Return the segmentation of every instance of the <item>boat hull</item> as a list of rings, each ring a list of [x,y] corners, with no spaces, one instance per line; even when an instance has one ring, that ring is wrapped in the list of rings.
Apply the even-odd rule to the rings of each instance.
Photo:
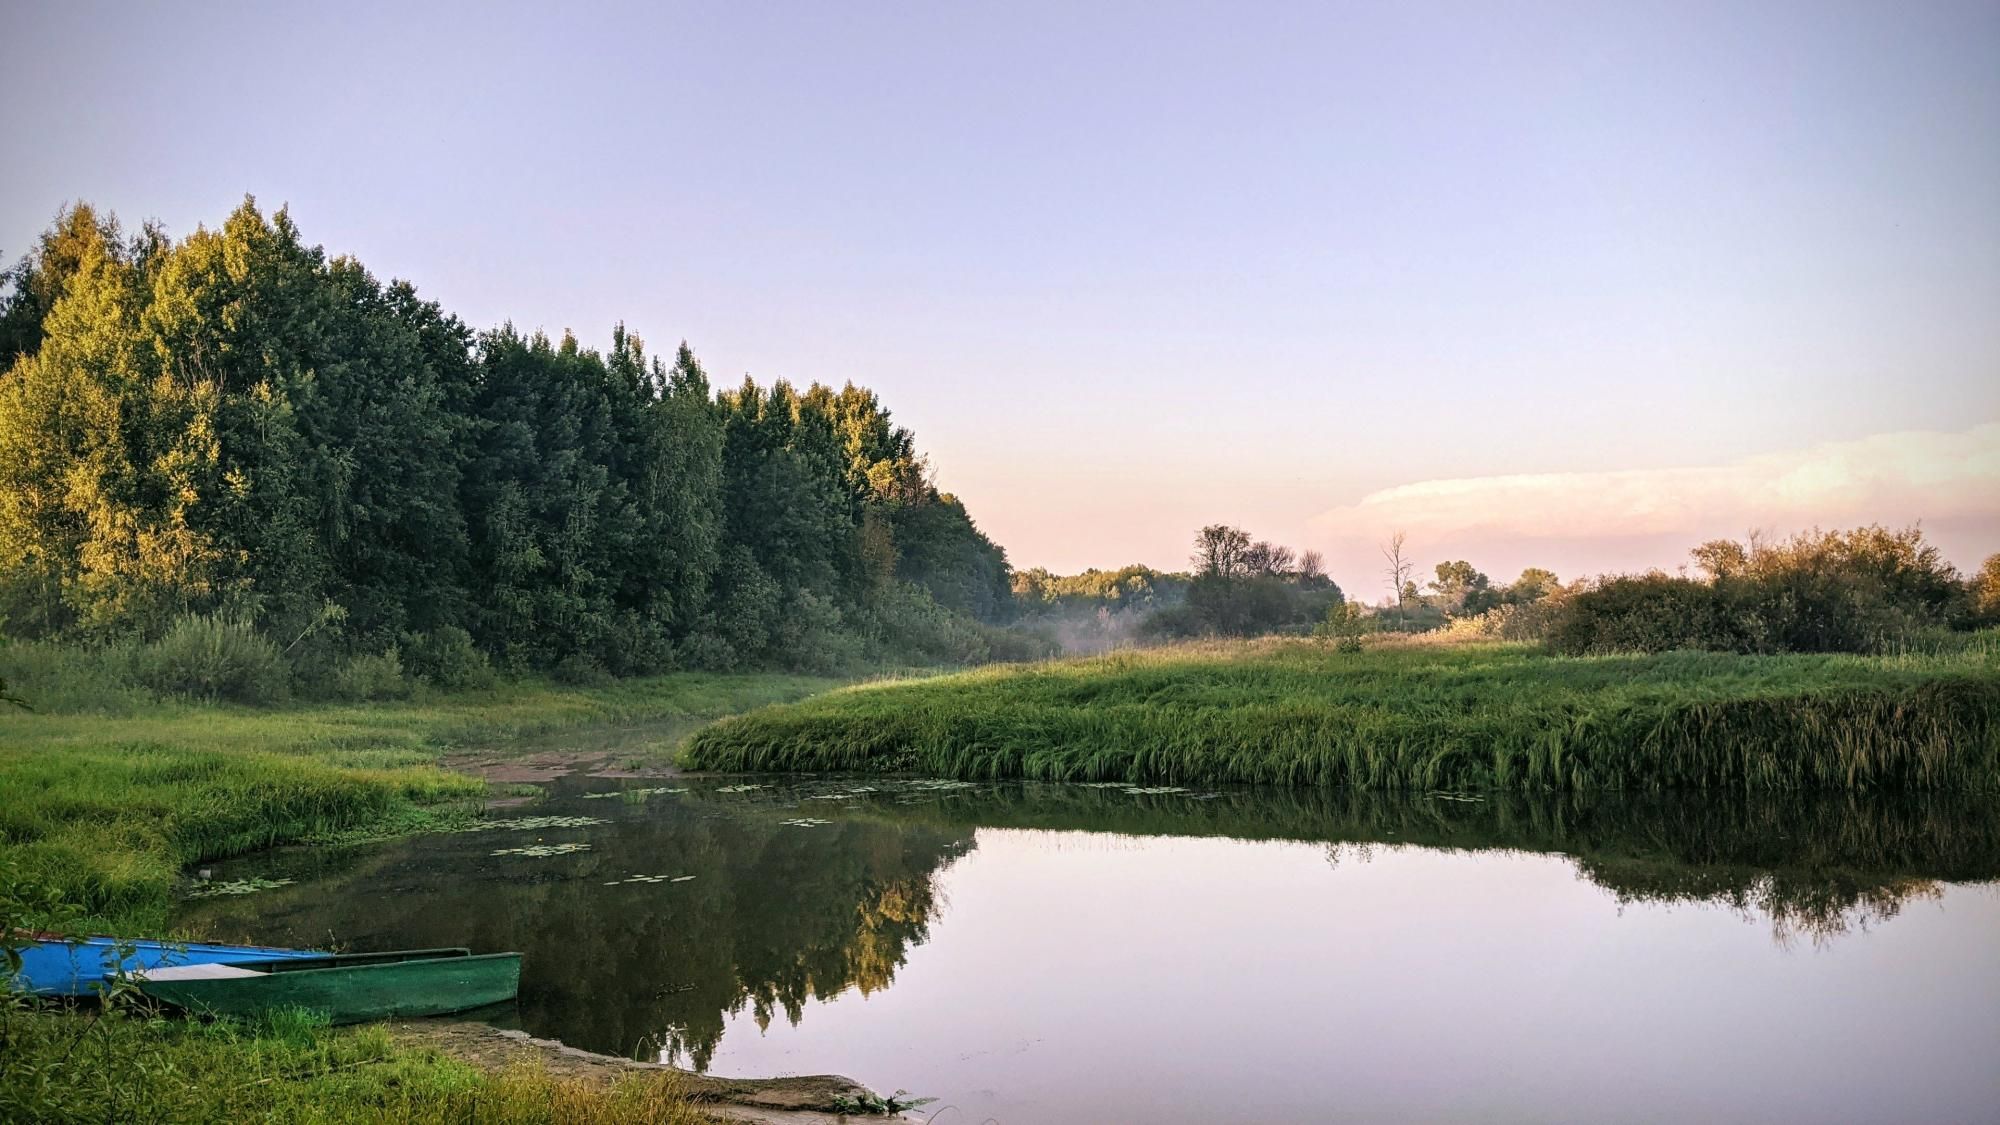
[[[509,1001],[518,995],[521,954],[506,953],[471,956],[462,951],[436,951],[375,955],[339,956],[284,963],[245,963],[244,967],[263,970],[253,976],[234,976],[217,979],[142,980],[139,987],[148,996],[195,1014],[245,1017],[278,1008],[298,1008],[321,1013],[337,1024],[407,1016],[441,1015]]]
[[[118,950],[121,940],[107,936],[71,940],[52,939],[35,942],[22,950],[22,970],[12,983],[13,990],[41,996],[91,996],[120,969],[129,975],[161,967],[214,963],[226,961],[247,963],[281,959],[302,959],[326,956],[318,951],[199,942],[179,943],[150,940],[127,940],[128,954],[121,959]]]

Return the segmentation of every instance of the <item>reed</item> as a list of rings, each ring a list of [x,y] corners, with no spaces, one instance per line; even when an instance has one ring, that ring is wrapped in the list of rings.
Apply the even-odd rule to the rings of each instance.
[[[1945,652],[1878,657],[1801,655],[1761,656],[1693,652],[1565,658],[1523,644],[1382,645],[1354,655],[1303,641],[1207,643],[860,686],[722,721],[695,734],[682,754],[689,767],[728,771],[836,771],[918,773],[972,779],[1110,780],[1164,784],[1240,782],[1414,790],[1691,788],[2000,791],[2000,649],[1989,638]]]

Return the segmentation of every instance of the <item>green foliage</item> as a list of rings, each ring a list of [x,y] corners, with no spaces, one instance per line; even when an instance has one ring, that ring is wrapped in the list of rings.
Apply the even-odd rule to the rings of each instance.
[[[1467,617],[1480,615],[1502,602],[1502,592],[1494,588],[1489,578],[1463,559],[1436,564],[1435,578],[1431,585],[1433,603],[1449,617]]]
[[[1914,528],[1895,533],[1874,525],[1846,532],[1810,532],[1779,543],[1714,541],[1691,552],[1705,577],[1693,579],[1654,574],[1607,579],[1563,598],[1549,629],[1549,643],[1559,652],[1663,651],[1680,648],[1746,652],[1885,652],[1907,647],[1932,630],[1975,623],[1958,576]]]
[[[831,681],[771,674],[747,677],[687,673],[664,678],[625,680],[590,691],[558,690],[528,681],[496,691],[426,697],[425,701],[264,709],[186,705],[152,706],[135,715],[32,713],[0,714],[0,850],[32,881],[87,911],[94,927],[128,933],[159,932],[172,882],[188,864],[299,841],[366,838],[435,828],[468,815],[465,803],[485,794],[482,782],[433,768],[449,745],[486,745],[585,724],[623,724],[711,716],[826,689]]]
[[[911,1097],[908,1090],[897,1089],[892,1095],[885,1096],[866,1091],[858,1096],[836,1095],[833,1100],[833,1108],[837,1113],[872,1116],[890,1116],[904,1113],[938,1101],[936,1097]]]
[[[1329,606],[1323,619],[1313,627],[1313,635],[1319,639],[1332,642],[1339,652],[1353,654],[1363,651],[1362,637],[1368,632],[1368,620],[1355,605],[1342,601]]]
[[[2000,625],[2000,554],[1995,554],[1986,559],[1978,572],[1970,581],[1968,594],[1972,612],[1981,625]]]
[[[667,365],[618,324],[608,353],[506,326],[477,336],[405,282],[380,283],[360,264],[306,243],[285,211],[267,217],[247,198],[221,225],[170,244],[153,231],[123,244],[114,219],[72,207],[8,277],[0,325],[0,618],[17,637],[99,643],[160,638],[185,620],[225,614],[278,638],[304,687],[377,696],[390,683],[379,654],[399,644],[415,677],[444,688],[482,683],[487,675],[460,640],[512,672],[592,665],[621,676],[678,666],[831,668],[850,664],[870,645],[871,603],[910,583],[966,621],[998,622],[1012,612],[1007,560],[954,497],[936,490],[912,437],[865,388],[754,384],[717,396],[685,343]],[[162,690],[239,695],[200,677]]]
[[[406,698],[412,686],[406,677],[398,648],[393,645],[378,654],[358,653],[345,659],[334,672],[329,685],[335,698],[356,702]]]
[[[1141,636],[1163,639],[1209,636],[1249,637],[1277,633],[1307,632],[1332,606],[1343,601],[1340,590],[1329,583],[1318,587],[1305,586],[1286,577],[1260,573],[1238,575],[1198,574],[1190,584],[1183,605],[1152,614],[1141,624]]]
[[[160,639],[143,648],[138,657],[138,679],[162,695],[249,703],[272,702],[286,697],[290,673],[277,647],[248,623],[213,614],[181,616]]]
[[[446,625],[428,633],[408,636],[403,649],[404,663],[410,674],[427,684],[445,691],[478,690],[493,687],[497,678],[486,655],[476,647],[470,634],[460,626]]]
[[[31,701],[39,712],[54,713],[87,711],[110,714],[127,714],[154,705],[158,697],[139,680],[137,668],[141,646],[129,641],[98,645],[71,645],[52,641],[13,641],[0,643],[0,671],[19,694]]]
[[[558,683],[576,687],[599,687],[610,683],[613,677],[604,667],[591,657],[580,653],[573,653],[562,658],[551,671],[551,677]]]
[[[0,1017],[0,1120],[41,1122],[168,1121],[405,1122],[440,1125],[476,1120],[504,1125],[558,1125],[639,1121],[692,1125],[707,1119],[681,1094],[678,1079],[672,1074],[635,1074],[604,1085],[524,1066],[492,1074],[394,1038],[385,1025],[335,1030],[307,1013],[281,1009],[249,1022],[164,1019],[134,1008],[33,1010],[11,1005]]]
[[[1300,555],[1288,547],[1253,539],[1244,530],[1221,524],[1204,527],[1196,534],[1191,561],[1195,572],[1181,603],[1155,611],[1140,624],[1139,635],[1153,640],[1206,636],[1250,637],[1274,633],[1301,633],[1310,630],[1332,605],[1343,601],[1341,591],[1326,576],[1315,552]]]
[[[730,719],[696,733],[683,755],[690,767],[726,770],[910,771],[969,779],[1117,780],[1137,784],[1263,783],[1407,789],[1772,788],[2000,790],[2000,644],[1990,642],[1935,656],[1869,657],[1676,654],[1568,659],[1523,646],[1399,644],[1334,658],[1316,644],[1270,641],[1257,644],[1190,646],[866,686]]]

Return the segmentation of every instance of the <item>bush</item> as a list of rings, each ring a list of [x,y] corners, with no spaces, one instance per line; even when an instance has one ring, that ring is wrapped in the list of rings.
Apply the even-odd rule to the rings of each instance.
[[[215,615],[181,616],[160,639],[142,648],[137,660],[139,680],[160,694],[242,702],[270,702],[286,697],[290,673],[277,646],[248,623]]]
[[[441,689],[451,691],[484,689],[493,686],[497,677],[486,655],[477,648],[469,632],[460,627],[448,625],[428,633],[410,635],[403,651],[406,670],[421,681]]]
[[[68,713],[133,714],[155,705],[155,694],[140,682],[137,672],[138,646],[132,642],[87,646],[44,641],[16,641],[0,644],[0,675],[9,685],[9,691],[43,713]]]
[[[1158,640],[1195,636],[1250,636],[1308,631],[1330,607],[1343,601],[1339,589],[1329,584],[1317,588],[1272,575],[1243,576],[1203,574],[1191,581],[1184,604],[1157,612],[1142,623],[1141,633]]]
[[[1906,648],[1938,629],[1972,623],[1965,587],[1915,528],[1896,533],[1870,526],[1848,532],[1813,532],[1776,544],[1715,541],[1697,548],[1692,555],[1709,578],[1705,581],[1656,574],[1610,578],[1567,598],[1555,609],[1548,642],[1560,652],[1659,651],[1678,648],[1752,652],[1880,652]]]
[[[1444,630],[1453,639],[1484,639],[1514,641],[1537,641],[1546,639],[1563,600],[1558,597],[1544,597],[1534,601],[1501,604],[1474,616],[1452,618]]]
[[[558,661],[551,670],[551,676],[558,682],[569,686],[586,687],[597,687],[607,685],[612,679],[610,672],[592,657],[579,653],[572,653]]]
[[[1550,623],[1546,642],[1556,652],[1574,655],[1616,652],[1660,652],[1681,649],[1706,649],[1726,651],[1754,651],[1758,644],[1738,626],[1719,589],[1708,583],[1656,572],[1639,576],[1620,576],[1606,579],[1563,600]]]
[[[1357,605],[1342,601],[1328,607],[1324,618],[1312,628],[1314,636],[1334,643],[1338,651],[1345,653],[1359,653],[1363,650],[1362,637],[1368,630],[1368,623]]]
[[[375,700],[404,698],[409,695],[411,686],[406,677],[398,648],[392,645],[380,654],[356,654],[341,662],[333,675],[331,688],[338,698],[356,702]]]
[[[856,665],[862,658],[862,639],[844,628],[843,617],[837,605],[829,598],[801,589],[793,597],[772,634],[773,654],[794,672],[833,673]]]
[[[2000,625],[2000,553],[1986,558],[1978,573],[1968,582],[1968,598],[1975,623],[1982,626]]]

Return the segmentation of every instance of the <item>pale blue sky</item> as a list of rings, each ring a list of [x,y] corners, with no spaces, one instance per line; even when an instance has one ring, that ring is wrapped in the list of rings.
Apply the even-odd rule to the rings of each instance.
[[[659,347],[687,337],[718,379],[859,380],[878,389],[1018,565],[1179,564],[1193,526],[1222,519],[1330,553],[1344,585],[1367,586],[1369,528],[1343,523],[1369,493],[1438,478],[1571,474],[1718,466],[1896,431],[1953,431],[2000,419],[2000,4],[1986,3],[1081,5],[172,5],[10,4],[0,16],[0,66],[10,91],[0,178],[0,248],[11,260],[66,200],[83,198],[181,233],[220,219],[244,192],[291,210],[308,237],[417,285],[480,328],[507,319],[604,343],[618,318]],[[1420,556],[1464,552],[1499,574],[1537,560],[1565,572],[1676,561],[1682,541],[1741,519],[1845,520],[1848,511],[1729,509],[1710,493],[1685,528],[1601,526],[1413,534]],[[1849,498],[1868,519],[1926,518],[1962,563],[1999,546],[1998,478],[1974,475],[1939,510],[1891,511],[1874,493]]]

